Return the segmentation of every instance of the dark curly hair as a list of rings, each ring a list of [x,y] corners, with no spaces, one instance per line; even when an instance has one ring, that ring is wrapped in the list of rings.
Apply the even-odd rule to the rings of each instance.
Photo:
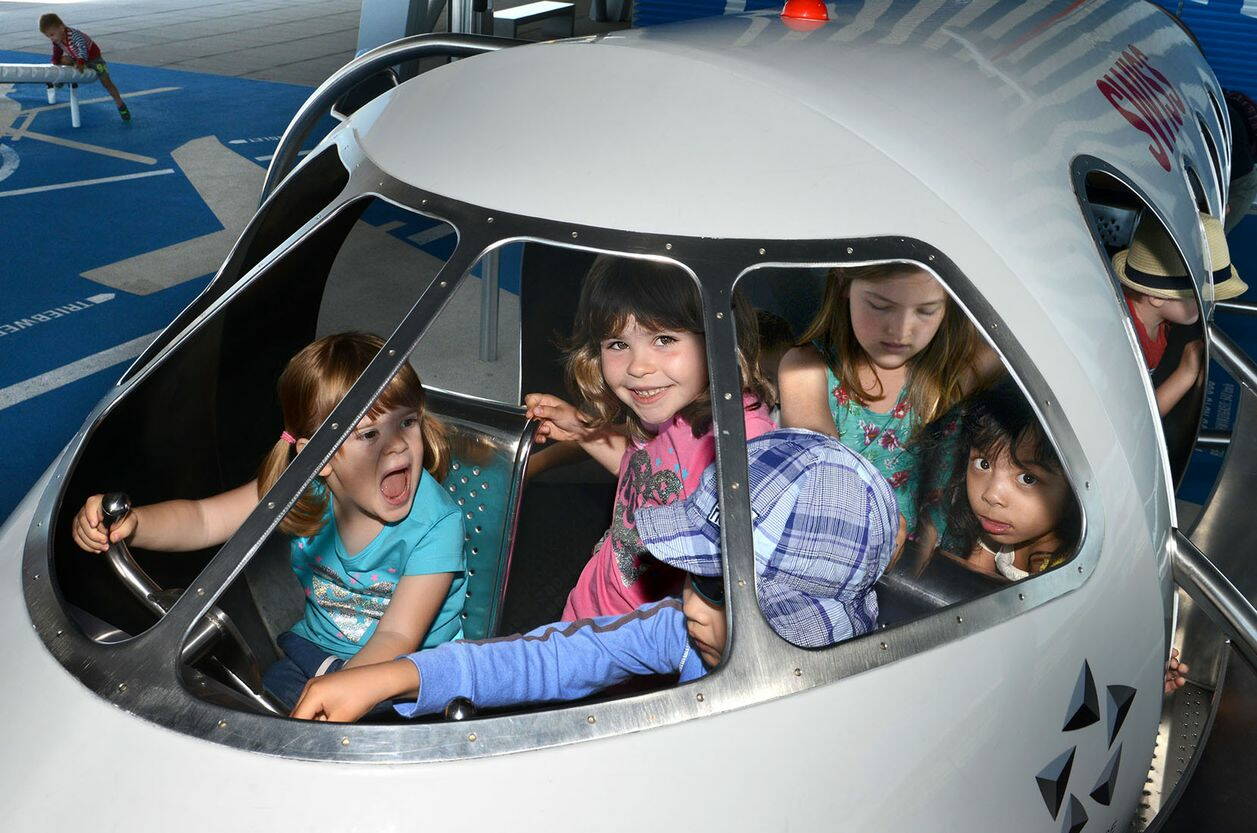
[[[1015,383],[1005,380],[966,399],[950,413],[930,427],[928,438],[923,443],[924,454],[936,470],[950,468],[942,496],[942,513],[946,521],[944,540],[939,543],[963,558],[977,545],[981,527],[969,504],[966,473],[972,449],[979,449],[984,456],[994,458],[1007,451],[1016,466],[1034,465],[1054,474],[1065,474],[1057,454],[1029,403]],[[1071,556],[1078,543],[1082,528],[1080,508],[1072,490],[1056,531],[1059,545],[1048,560],[1048,567],[1056,566]],[[954,430],[958,425],[959,435],[957,439]]]

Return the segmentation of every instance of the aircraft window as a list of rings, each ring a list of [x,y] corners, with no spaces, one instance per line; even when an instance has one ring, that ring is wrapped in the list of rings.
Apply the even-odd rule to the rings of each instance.
[[[387,336],[401,321],[422,288],[428,285],[453,252],[459,236],[449,223],[410,211],[383,200],[373,200],[351,228],[332,265],[319,314],[316,335],[359,329]],[[518,319],[518,296],[514,247],[506,246],[498,257],[499,291],[485,298],[482,274],[486,264],[478,263],[426,330],[413,358],[427,386],[514,404],[517,400],[518,374],[518,345],[508,338],[500,341],[492,355],[482,352],[482,330],[484,305],[496,301],[497,331],[514,332]]]
[[[1232,134],[1232,130],[1226,108],[1222,106],[1214,94],[1212,88],[1206,87],[1206,92],[1219,123],[1223,132],[1223,145],[1229,148]]]
[[[1203,330],[1200,302],[1187,275],[1180,249],[1158,217],[1126,183],[1110,173],[1095,170],[1086,175],[1081,198],[1099,243],[1119,301],[1129,323],[1132,346],[1140,364],[1149,373],[1154,403],[1162,419],[1162,427],[1173,480],[1179,481],[1190,459],[1204,401],[1204,367],[1200,358]],[[1132,219],[1130,235],[1124,244],[1114,238],[1105,225],[1116,211]],[[1187,179],[1198,200],[1204,200],[1203,188],[1194,170],[1187,166]]]
[[[265,256],[328,205],[344,188],[348,180],[348,173],[341,162],[336,147],[332,146],[304,161],[299,168],[285,181],[272,196],[268,207],[256,228],[250,229],[239,253],[241,259],[235,274],[242,275],[254,267]]]
[[[860,470],[881,478],[890,486],[900,538],[872,561],[846,565],[856,580],[834,591],[825,620],[837,624],[825,642],[840,641],[882,627],[902,624],[1060,567],[1073,558],[1082,533],[1082,514],[1059,454],[1033,408],[966,313],[930,271],[912,262],[890,262],[846,267],[766,267],[746,273],[737,286],[757,307],[764,375],[778,379],[780,425],[826,433],[858,456]]]
[[[1196,206],[1199,211],[1208,211],[1208,207],[1207,196],[1198,174],[1195,168],[1184,159],[1183,169]]]
[[[1226,192],[1227,181],[1222,171],[1222,164],[1211,132],[1207,127],[1199,113],[1195,113],[1196,119],[1209,155],[1212,170],[1219,193]]]
[[[434,232],[442,224],[377,201],[361,200],[345,207],[233,293],[205,323],[183,340],[96,425],[67,486],[54,543],[57,581],[85,631],[107,642],[145,631],[157,620],[151,602],[132,596],[99,554],[81,551],[70,534],[72,519],[93,493],[125,492],[136,507],[177,499],[197,500],[228,493],[224,506],[252,508],[246,492],[230,492],[258,476],[260,464],[271,455],[294,448],[280,442],[281,432],[289,429],[276,396],[277,380],[294,354],[329,331],[373,328],[387,336],[431,281],[453,247],[437,251],[405,238],[428,229],[429,241],[453,236]],[[217,604],[240,637],[224,641],[206,656],[197,655],[192,679],[215,695],[250,675],[249,655],[264,666],[275,650],[270,612],[295,584],[290,571],[281,583],[253,581],[251,572],[227,588]],[[132,550],[140,568],[152,577],[167,607],[217,553],[219,542],[190,528],[184,533],[137,539]],[[359,368],[340,379],[339,393],[319,403],[327,411],[357,377]],[[322,418],[299,429],[302,437],[310,436]]]
[[[575,443],[538,442],[528,462],[528,477],[499,633],[522,632],[572,613],[581,616],[625,611],[679,589],[679,573],[648,557],[634,529],[633,516],[638,506],[670,502],[695,487],[704,468],[714,460],[706,386],[706,360],[693,330],[701,328],[701,310],[692,278],[677,265],[532,242],[523,245],[521,282],[522,352],[525,396],[553,397],[580,407],[586,415],[607,422],[607,430],[631,430],[637,443],[631,452],[591,456]],[[651,365],[681,351],[683,362],[669,379],[677,384],[657,404],[631,392],[659,382],[665,370]],[[619,366],[627,356],[641,356],[645,376],[632,376]],[[630,315],[648,323],[647,331],[635,330],[618,339]],[[652,437],[643,419],[670,427]],[[597,607],[594,598],[618,599],[616,609]],[[595,576],[606,580],[607,587],[589,583]]]

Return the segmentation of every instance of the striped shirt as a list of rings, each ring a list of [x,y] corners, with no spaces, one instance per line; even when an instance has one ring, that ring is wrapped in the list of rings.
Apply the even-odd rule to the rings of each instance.
[[[87,61],[100,58],[102,53],[98,45],[84,32],[65,25],[63,39],[59,42],[53,42],[52,63],[59,65],[63,55],[67,55],[76,63],[86,63]]]

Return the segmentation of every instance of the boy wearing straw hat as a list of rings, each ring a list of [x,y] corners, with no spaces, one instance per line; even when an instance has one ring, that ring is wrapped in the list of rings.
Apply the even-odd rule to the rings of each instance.
[[[1157,369],[1166,350],[1169,326],[1195,324],[1199,317],[1199,308],[1188,272],[1172,240],[1157,219],[1147,216],[1136,229],[1130,247],[1113,255],[1113,266],[1121,282],[1136,334],[1149,371]],[[1205,232],[1215,300],[1228,300],[1242,294],[1248,289],[1232,265],[1221,222],[1202,212],[1200,218]],[[1185,345],[1178,367],[1157,386],[1155,393],[1160,415],[1165,417],[1201,377],[1203,342],[1197,338]]]
[[[721,661],[727,640],[716,465],[707,467],[696,490],[686,499],[637,511],[637,530],[653,556],[689,573],[681,598],[645,604],[632,613],[544,625],[524,635],[450,643],[387,662],[339,671],[310,681],[292,715],[298,718],[352,723],[379,702],[401,696],[394,708],[406,717],[442,711],[457,698],[469,698],[477,708],[578,699],[638,675],[678,673],[681,684],[701,677]],[[875,629],[879,610],[874,587],[898,543],[898,506],[888,483],[868,461],[827,435],[800,429],[780,429],[748,442],[748,477],[759,605],[772,629],[790,643],[809,648],[826,646]]]

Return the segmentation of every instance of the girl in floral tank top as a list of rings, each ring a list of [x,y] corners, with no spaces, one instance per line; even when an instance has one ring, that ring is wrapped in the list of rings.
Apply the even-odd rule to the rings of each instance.
[[[779,371],[782,426],[806,428],[837,436],[841,442],[872,461],[893,487],[908,533],[917,532],[922,475],[919,457],[913,444],[919,431],[1002,370],[997,356],[981,340],[970,322],[930,272],[909,262],[835,268],[830,272],[822,308],[804,336],[805,344],[788,352]]]
[[[891,485],[908,529],[915,530],[917,522],[916,502],[917,486],[916,452],[906,446],[907,439],[913,435],[916,422],[908,397],[907,387],[902,388],[895,398],[895,406],[888,413],[877,413],[855,400],[827,365],[826,373],[829,390],[829,410],[840,441],[872,462]]]

